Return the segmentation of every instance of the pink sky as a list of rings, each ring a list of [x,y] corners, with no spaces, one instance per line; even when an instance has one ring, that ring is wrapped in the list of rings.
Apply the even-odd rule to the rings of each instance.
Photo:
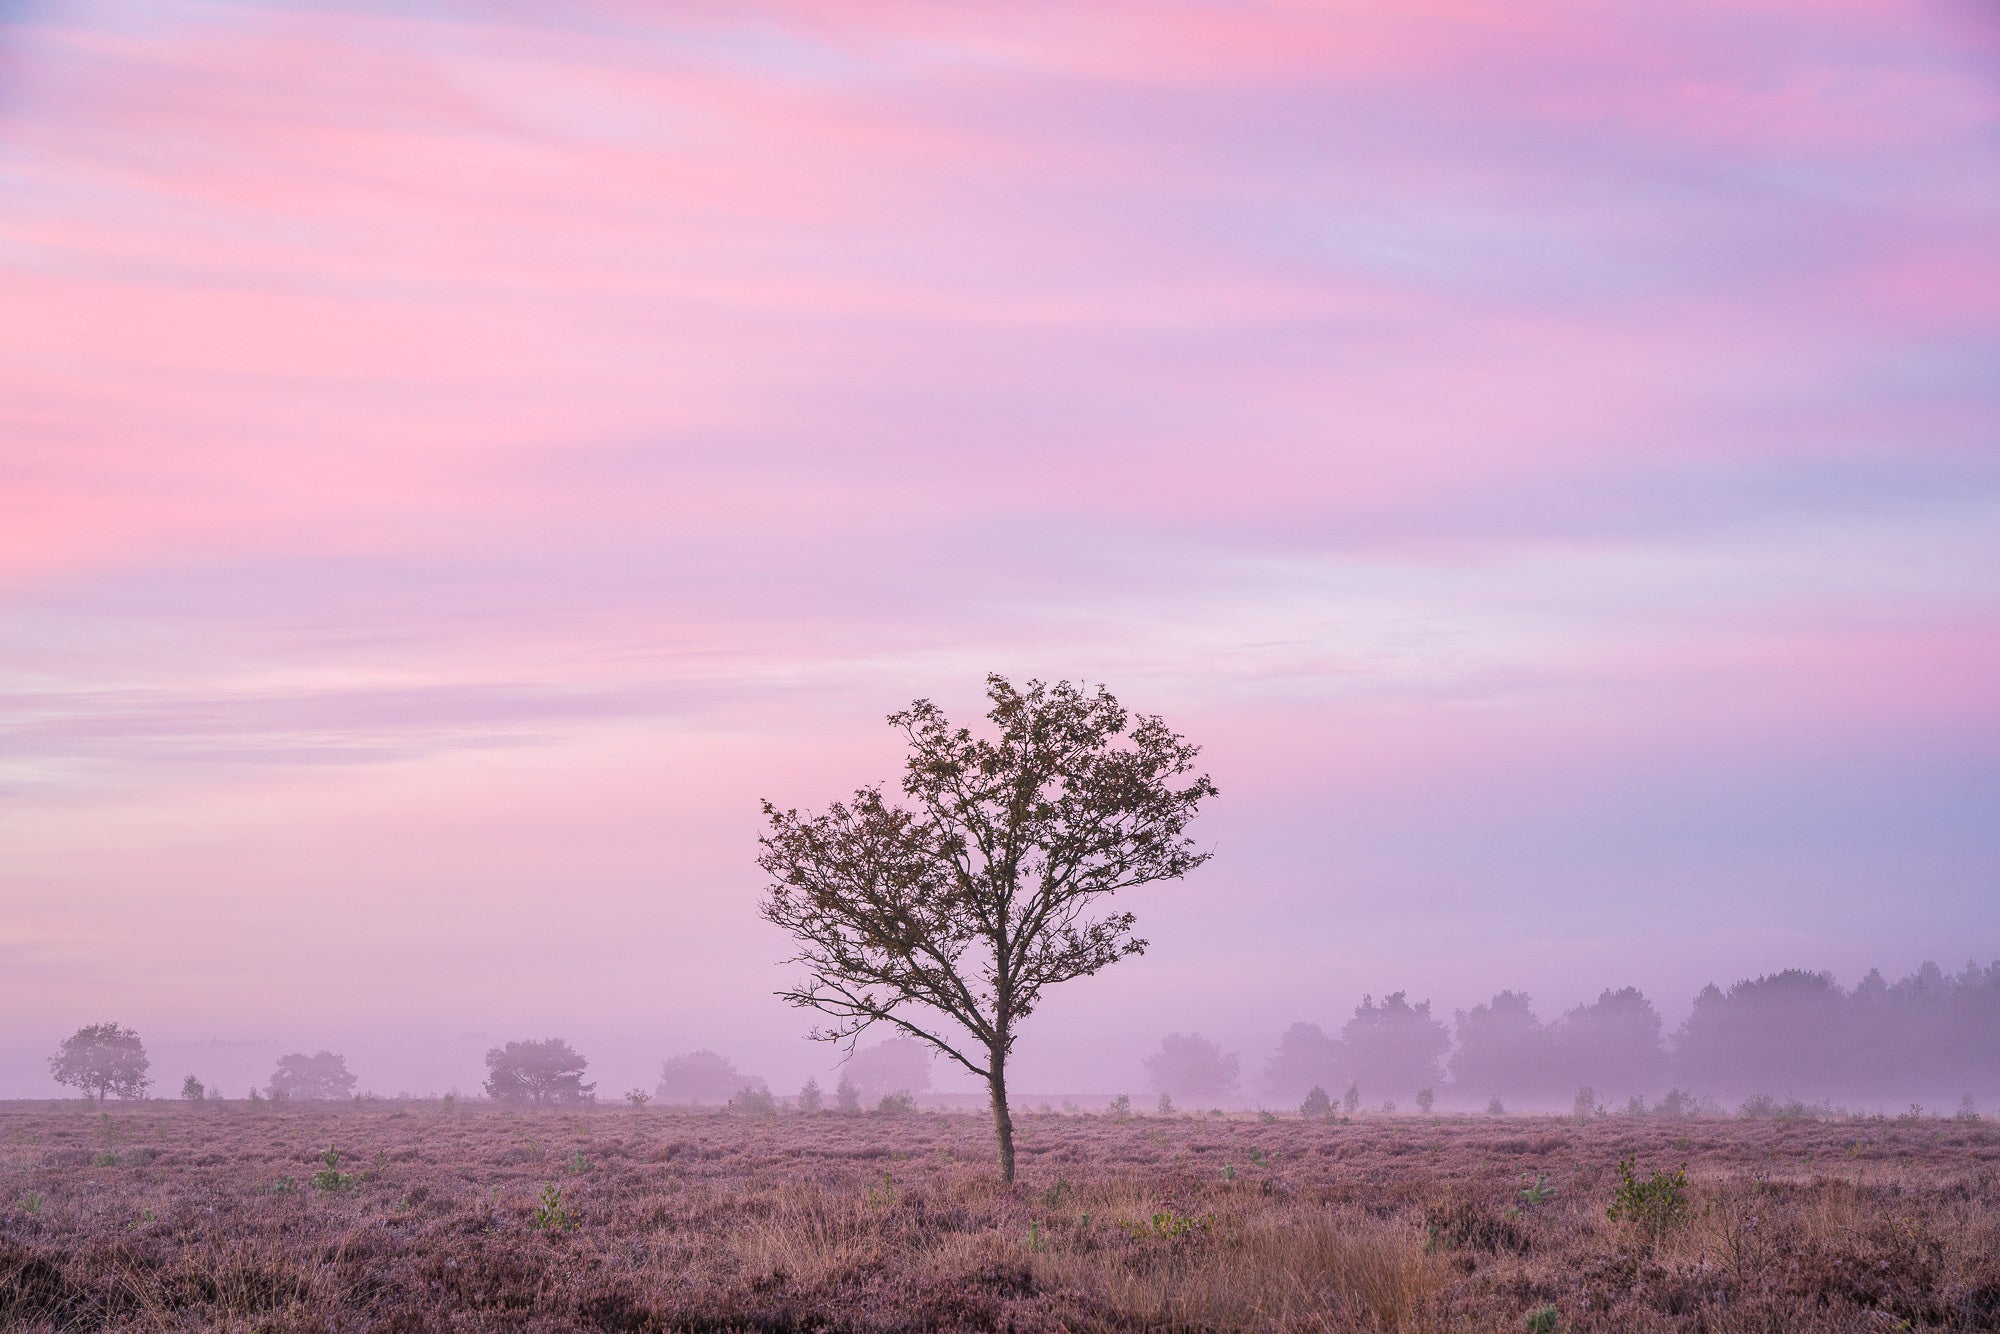
[[[39,1058],[77,1024],[116,1017],[155,1042],[350,1049],[365,1087],[474,1085],[478,1040],[564,1032],[621,1088],[668,1053],[712,1044],[785,1086],[828,1061],[775,999],[786,943],[755,917],[757,798],[813,807],[898,767],[882,715],[922,694],[969,713],[985,672],[1095,680],[1203,742],[1223,795],[1200,828],[1218,856],[1190,882],[1135,899],[1154,950],[1050,1003],[1022,1044],[1028,1085],[1140,1084],[1138,1056],[1165,1031],[1201,1027],[1258,1059],[1286,1022],[1339,1023],[1362,994],[1407,987],[1447,1010],[1520,985],[1548,1012],[1631,981],[1676,1019],[1699,984],[1794,965],[1858,974],[2000,951],[2000,24],[1976,4],[1855,0],[1602,4],[728,5],[363,3],[24,3],[0,6],[0,1093],[45,1093]],[[437,1078],[396,1042],[465,1045]]]

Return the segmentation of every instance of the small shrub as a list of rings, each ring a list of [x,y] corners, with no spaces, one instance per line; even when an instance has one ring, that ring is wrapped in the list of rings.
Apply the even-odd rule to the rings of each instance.
[[[1121,1093],[1112,1099],[1107,1109],[1108,1115],[1114,1119],[1122,1120],[1128,1118],[1131,1114],[1132,1105],[1130,1095]]]
[[[1963,1096],[1954,1115],[1954,1120],[1961,1123],[1972,1124],[1978,1124],[1982,1119],[1972,1094],[1968,1093]]]
[[[1146,1221],[1126,1219],[1119,1222],[1121,1229],[1136,1237],[1154,1237],[1170,1241],[1177,1241],[1196,1233],[1210,1230],[1214,1224],[1213,1213],[1198,1217],[1188,1216],[1169,1209],[1155,1213]]]
[[[356,1177],[352,1174],[341,1172],[338,1166],[342,1156],[337,1147],[330,1146],[321,1156],[326,1166],[312,1177],[312,1184],[319,1190],[337,1192],[352,1188],[356,1183]]]
[[[1314,1086],[1309,1092],[1300,1106],[1300,1114],[1307,1119],[1324,1119],[1332,1114],[1332,1101],[1324,1087]]]
[[[1598,1104],[1595,1089],[1591,1086],[1585,1085],[1578,1088],[1573,1100],[1572,1114],[1579,1123],[1588,1121],[1603,1110]]]
[[[288,1195],[296,1192],[296,1182],[292,1177],[284,1176],[276,1179],[268,1188],[269,1193],[275,1195]]]
[[[1677,1119],[1694,1116],[1699,1109],[1699,1100],[1691,1093],[1674,1086],[1665,1093],[1654,1108],[1656,1114],[1664,1117]]]
[[[21,1201],[23,1209],[30,1215],[39,1215],[45,1199],[38,1191],[30,1189]]]
[[[1523,1209],[1535,1208],[1554,1198],[1557,1190],[1547,1184],[1546,1173],[1537,1173],[1536,1180],[1532,1185],[1525,1186],[1517,1192]]]
[[[562,1190],[559,1185],[552,1183],[544,1186],[532,1215],[532,1224],[536,1229],[546,1231],[565,1231],[577,1227],[578,1219],[565,1206],[562,1199]]]
[[[1505,1115],[1506,1110],[1501,1100],[1496,1096],[1490,1098],[1485,1113],[1490,1116],[1500,1116]]]
[[[94,1166],[104,1167],[117,1166],[119,1159],[116,1153],[108,1149],[97,1154],[92,1161]]]
[[[799,1092],[797,1101],[798,1109],[803,1113],[816,1113],[823,1109],[824,1096],[820,1085],[815,1077],[809,1077]]]
[[[859,1091],[844,1073],[836,1086],[835,1097],[835,1104],[838,1111],[849,1114],[858,1113],[861,1107]]]
[[[728,1108],[734,1113],[764,1116],[775,1114],[776,1102],[768,1087],[761,1082],[745,1085],[728,1100]]]
[[[650,1099],[651,1095],[646,1089],[634,1087],[624,1095],[626,1101],[635,1109],[642,1109]]]
[[[572,1175],[579,1175],[589,1172],[594,1165],[585,1156],[582,1149],[574,1150],[569,1169]]]
[[[1157,1104],[1157,1111],[1159,1115],[1166,1116],[1174,1115],[1175,1108],[1171,1095],[1163,1091],[1159,1096]]]
[[[1524,1327],[1528,1334],[1555,1334],[1560,1318],[1558,1308],[1552,1305],[1546,1305],[1528,1313],[1524,1320]]]
[[[203,1083],[194,1074],[188,1074],[184,1080],[181,1090],[180,1096],[183,1100],[199,1102],[205,1098],[206,1089]]]
[[[1418,1090],[1415,1096],[1415,1102],[1420,1112],[1428,1114],[1433,1110],[1435,1099],[1435,1092],[1433,1088],[1427,1086]]]
[[[1613,1201],[1607,1210],[1607,1218],[1615,1222],[1627,1222],[1652,1241],[1685,1221],[1688,1212],[1686,1164],[1671,1173],[1659,1169],[1642,1181],[1636,1174],[1636,1158],[1626,1157],[1618,1163],[1619,1183],[1615,1189]]]
[[[1359,1112],[1361,1101],[1361,1092],[1359,1088],[1358,1079],[1351,1082],[1344,1094],[1342,1101],[1343,1109],[1347,1115],[1351,1116]]]
[[[918,1110],[914,1096],[907,1092],[896,1092],[882,1096],[875,1109],[878,1114],[895,1116],[912,1114]]]

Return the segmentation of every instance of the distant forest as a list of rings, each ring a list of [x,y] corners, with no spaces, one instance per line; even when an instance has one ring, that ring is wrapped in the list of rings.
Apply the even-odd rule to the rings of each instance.
[[[1953,976],[1930,962],[1893,984],[1874,970],[1848,991],[1830,973],[1789,970],[1700,991],[1685,1022],[1670,1035],[1653,1003],[1634,987],[1606,990],[1593,1002],[1544,1020],[1523,993],[1508,990],[1457,1015],[1450,1026],[1404,992],[1365,998],[1335,1036],[1304,1021],[1286,1029],[1252,1092],[1292,1102],[1319,1088],[1351,1107],[1431,1101],[1457,1106],[1562,1107],[1578,1106],[1579,1090],[1617,1111],[1631,1100],[1672,1091],[1726,1105],[1759,1097],[1901,1106],[1914,1100],[1937,1104],[2000,1092],[2000,963],[1967,966]],[[1233,1090],[1236,1058],[1193,1049],[1177,1034],[1148,1065],[1157,1091],[1185,1096],[1225,1095]]]

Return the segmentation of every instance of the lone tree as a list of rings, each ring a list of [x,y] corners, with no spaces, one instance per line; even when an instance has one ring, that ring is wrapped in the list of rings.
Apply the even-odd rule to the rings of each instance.
[[[84,1026],[63,1042],[48,1062],[50,1073],[57,1083],[76,1088],[100,1103],[110,1094],[129,1099],[142,1097],[151,1081],[147,1076],[150,1062],[137,1031],[108,1022]]]
[[[298,1052],[280,1057],[268,1086],[269,1096],[275,1100],[287,1099],[317,1101],[346,1099],[352,1092],[357,1078],[348,1071],[342,1055],[323,1050],[310,1056]]]
[[[503,1047],[490,1048],[484,1059],[491,1072],[484,1086],[488,1097],[498,1102],[545,1104],[573,1104],[592,1100],[595,1083],[584,1084],[581,1079],[588,1061],[560,1038],[538,1040],[510,1041]]]
[[[873,1023],[884,1022],[936,1049],[988,1083],[1003,1179],[1011,1184],[1016,1170],[1005,1073],[1020,1023],[1034,1011],[1045,986],[1092,974],[1145,948],[1130,912],[1093,911],[1115,891],[1185,875],[1208,859],[1183,833],[1214,786],[1205,774],[1190,777],[1198,750],[1154,716],[1132,716],[1105,690],[1030,681],[1023,690],[994,674],[986,681],[993,738],[951,727],[939,707],[924,699],[888,717],[910,743],[901,789],[912,805],[895,805],[873,786],[815,816],[762,804],[769,826],[757,864],[772,878],[761,913],[796,938],[808,979],[780,997],[830,1017],[811,1037],[848,1044]]]

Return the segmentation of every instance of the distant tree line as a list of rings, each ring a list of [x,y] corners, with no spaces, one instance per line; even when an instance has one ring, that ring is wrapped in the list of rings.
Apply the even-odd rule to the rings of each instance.
[[[563,1038],[509,1041],[486,1052],[487,1078],[482,1088],[489,1100],[506,1105],[571,1106],[595,1102],[596,1083],[583,1080],[589,1061]],[[94,1100],[144,1098],[151,1084],[149,1056],[136,1030],[108,1022],[84,1026],[65,1040],[47,1063],[54,1079]],[[854,1052],[846,1062],[831,1099],[831,1109],[854,1113],[869,1105],[884,1111],[914,1110],[916,1094],[930,1089],[932,1057],[918,1042],[897,1037]],[[637,1108],[657,1097],[665,1104],[689,1106],[717,1105],[748,1112],[775,1112],[780,1105],[763,1078],[740,1071],[730,1059],[705,1048],[665,1060],[657,1090],[634,1089],[623,1096]],[[314,1054],[293,1053],[280,1057],[267,1085],[248,1090],[248,1101],[315,1102],[352,1099],[357,1081],[342,1055],[324,1049]],[[214,1101],[225,1095],[190,1072],[179,1087],[182,1101]],[[809,1079],[791,1105],[807,1113],[821,1110],[828,1102],[816,1079]]]
[[[1670,1034],[1652,1002],[1635,987],[1604,990],[1595,1000],[1544,1020],[1525,993],[1507,990],[1455,1016],[1451,1026],[1400,990],[1378,1000],[1367,995],[1336,1034],[1308,1021],[1293,1024],[1281,1035],[1254,1091],[1275,1100],[1296,1104],[1316,1090],[1346,1106],[1422,1105],[1439,1096],[1458,1106],[1574,1106],[1579,1093],[1618,1101],[1677,1089],[1722,1101],[1773,1093],[1803,1099],[1941,1099],[2000,1091],[2000,962],[1949,974],[1930,962],[1893,984],[1875,970],[1846,990],[1829,973],[1787,970],[1700,991],[1686,1020]],[[1156,1092],[1205,1104],[1238,1091],[1238,1058],[1199,1034],[1171,1034],[1145,1064]]]

